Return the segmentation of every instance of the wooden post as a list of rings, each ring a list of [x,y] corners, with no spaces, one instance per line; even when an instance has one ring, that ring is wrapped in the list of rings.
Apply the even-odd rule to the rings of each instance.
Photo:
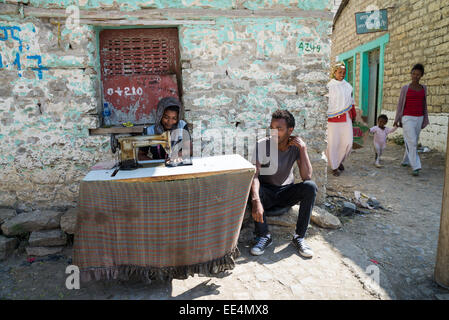
[[[434,276],[437,283],[442,287],[449,288],[449,127],[448,129],[448,133],[446,149],[446,158],[445,175],[442,206],[440,225],[439,237],[436,261],[435,272]]]

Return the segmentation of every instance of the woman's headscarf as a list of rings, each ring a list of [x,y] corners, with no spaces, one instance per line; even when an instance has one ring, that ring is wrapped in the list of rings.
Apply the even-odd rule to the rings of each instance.
[[[171,106],[175,106],[179,108],[178,117],[178,124],[183,113],[183,109],[182,105],[178,99],[173,97],[164,97],[158,102],[155,120],[154,134],[161,134],[165,131],[161,123],[161,120],[163,116],[166,109],[167,108]],[[174,129],[178,127],[176,125],[176,127]]]
[[[349,83],[344,80],[340,81],[336,80],[334,73],[340,68],[345,68],[344,62],[338,62],[333,65],[330,77],[331,79],[327,85],[329,92],[329,101],[327,114],[329,119],[341,115],[350,110],[354,102],[352,94],[353,88]]]
[[[335,76],[335,72],[340,68],[346,68],[345,64],[343,63],[345,62],[338,61],[340,62],[336,62],[332,67],[330,75],[330,79],[336,79]]]

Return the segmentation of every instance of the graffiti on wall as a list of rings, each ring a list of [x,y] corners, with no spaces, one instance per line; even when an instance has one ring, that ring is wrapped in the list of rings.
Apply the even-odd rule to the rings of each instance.
[[[29,68],[36,72],[38,79],[43,79],[43,71],[48,69],[42,65],[42,55],[30,54],[28,44],[24,49],[24,44],[19,33],[23,30],[18,26],[4,26],[0,25],[0,45],[3,41],[4,45],[0,53],[0,69],[17,69],[19,77],[22,77],[22,71]],[[18,47],[11,48],[6,44],[9,43],[18,44]]]

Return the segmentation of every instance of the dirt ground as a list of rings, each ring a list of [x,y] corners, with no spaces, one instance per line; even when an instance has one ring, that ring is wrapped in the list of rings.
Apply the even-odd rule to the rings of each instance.
[[[389,143],[383,158],[384,168],[374,168],[374,151],[370,144],[354,151],[345,163],[346,169],[340,177],[329,176],[327,201],[322,206],[339,217],[343,224],[342,228],[335,230],[323,229],[311,224],[306,238],[316,254],[312,259],[302,259],[290,244],[291,230],[280,227],[273,227],[274,243],[262,256],[254,257],[249,254],[252,231],[252,223],[243,224],[239,240],[241,255],[237,260],[235,268],[215,277],[191,277],[185,280],[177,280],[147,284],[136,281],[102,281],[83,284],[80,290],[68,290],[65,286],[66,275],[65,268],[71,264],[72,250],[70,246],[62,254],[38,259],[32,263],[28,262],[22,246],[9,259],[0,263],[0,299],[165,299],[198,299],[202,300],[225,299],[271,299],[275,300],[308,299],[438,299],[449,298],[449,291],[438,286],[433,279],[439,228],[444,178],[445,155],[437,152],[420,153],[423,167],[420,177],[413,177],[409,168],[400,167],[404,147]],[[354,201],[354,190],[376,198],[384,209],[366,210],[364,212],[346,213],[339,210],[343,201]],[[372,287],[366,275],[366,269],[375,265],[379,271],[380,287]]]
[[[340,217],[345,225],[341,230],[327,234],[325,238],[344,255],[363,266],[362,257],[368,257],[378,262],[381,267],[380,279],[381,285],[393,299],[434,299],[449,292],[436,285],[433,279],[440,222],[444,178],[445,154],[436,152],[419,153],[423,165],[419,177],[411,176],[411,168],[399,166],[404,153],[404,147],[390,142],[387,147],[383,159],[383,168],[374,167],[374,148],[369,140],[367,146],[353,151],[343,174],[337,178],[329,174],[328,183],[328,200],[336,200],[340,196],[354,199],[354,191],[360,191],[365,194],[376,198],[386,210],[375,210],[375,213],[359,214],[348,217]]]

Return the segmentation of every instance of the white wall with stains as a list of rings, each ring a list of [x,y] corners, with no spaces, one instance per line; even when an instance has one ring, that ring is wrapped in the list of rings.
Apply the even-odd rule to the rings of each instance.
[[[286,108],[294,114],[297,125],[295,131],[306,141],[314,168],[314,178],[320,189],[318,200],[323,199],[327,177],[324,153],[326,146],[326,85],[328,78],[332,13],[332,1],[324,0],[300,1],[275,0],[269,1],[205,1],[201,0],[155,1],[77,1],[29,0],[25,6],[12,1],[0,4],[0,181],[0,206],[11,207],[23,203],[31,207],[66,206],[73,205],[77,200],[79,183],[92,165],[102,160],[112,159],[108,136],[89,136],[89,129],[99,127],[99,111],[102,105],[97,51],[98,43],[97,33],[102,27],[92,22],[92,14],[117,15],[128,25],[142,21],[157,20],[150,15],[159,14],[157,21],[184,21],[178,25],[181,52],[183,99],[186,121],[192,123],[195,138],[203,137],[209,129],[216,129],[225,134],[268,128],[271,114],[276,108]],[[65,9],[70,5],[80,6],[80,27],[68,28],[64,22]],[[199,144],[204,148],[210,143],[205,139]],[[197,24],[197,20],[208,20],[210,24]],[[197,144],[195,151],[201,154]]]

